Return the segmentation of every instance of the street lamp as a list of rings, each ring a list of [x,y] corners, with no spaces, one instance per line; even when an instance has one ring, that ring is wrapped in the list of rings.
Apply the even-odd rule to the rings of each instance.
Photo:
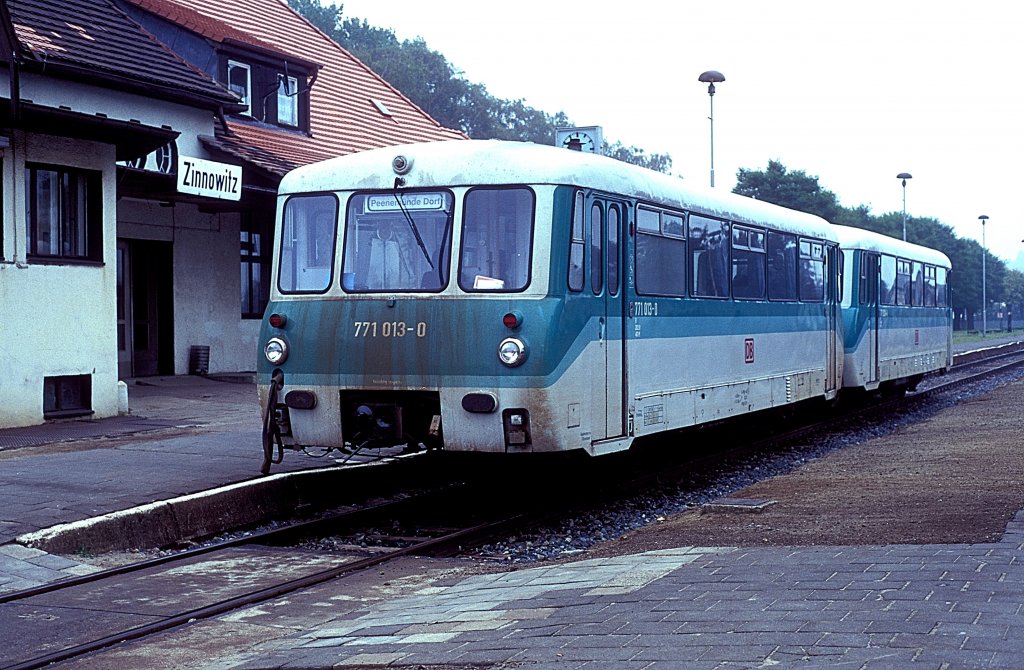
[[[897,175],[897,178],[902,180],[903,194],[903,214],[902,218],[903,228],[902,235],[903,233],[903,241],[907,240],[906,229],[907,218],[906,215],[906,187],[907,181],[905,180],[912,178],[911,174],[906,172],[902,172]]]
[[[713,97],[715,93],[715,83],[725,82],[725,77],[719,71],[709,70],[700,74],[698,81],[704,83],[708,83],[708,91],[710,103],[710,154],[711,158],[710,181],[711,188],[715,186],[714,171],[713,108]]]
[[[982,246],[983,250],[982,261],[982,298],[983,302],[982,309],[982,330],[983,338],[987,337],[987,306],[986,283],[986,258],[987,253],[985,239],[985,225],[990,216],[980,214],[979,219],[982,225]]]

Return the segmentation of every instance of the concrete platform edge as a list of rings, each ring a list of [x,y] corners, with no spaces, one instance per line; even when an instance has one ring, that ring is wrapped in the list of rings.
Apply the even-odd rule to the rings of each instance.
[[[164,547],[180,542],[209,536],[291,514],[300,507],[317,502],[339,469],[328,468],[323,470],[282,473],[255,480],[233,484],[77,521],[54,526],[16,537],[16,543],[57,554],[90,553]]]

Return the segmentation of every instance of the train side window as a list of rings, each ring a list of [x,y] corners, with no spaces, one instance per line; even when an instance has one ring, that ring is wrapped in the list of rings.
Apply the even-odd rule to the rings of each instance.
[[[877,296],[875,295],[876,287],[875,282],[878,276],[878,255],[862,251],[856,252],[860,259],[859,268],[859,285],[858,292],[859,296],[858,301],[860,305],[873,304],[877,301]]]
[[[686,292],[684,218],[682,214],[655,210],[641,207],[637,209],[636,264],[636,289],[639,294],[683,297]]]
[[[797,301],[797,240],[795,235],[771,231],[767,232],[768,296],[770,300]]]
[[[733,296],[738,299],[748,299],[763,300],[765,296],[765,279],[766,261],[765,232],[734,225],[732,233],[732,284]]]
[[[603,286],[603,267],[601,261],[603,236],[602,232],[603,220],[603,212],[600,204],[595,203],[591,209],[590,264],[591,284],[592,292],[596,295],[601,293]]]
[[[936,306],[936,266],[926,265],[924,268],[924,279],[923,302],[924,306],[932,307]]]
[[[800,300],[808,302],[823,302],[825,296],[824,245],[820,242],[811,240],[801,239],[800,244],[799,288]]]
[[[870,255],[861,251],[855,252],[855,256],[859,261],[858,296],[858,303],[861,305],[869,304],[870,279],[869,270],[869,261]]]
[[[920,262],[913,262],[912,267],[912,304],[916,306],[921,306],[925,304],[924,291],[924,265]]]
[[[845,253],[837,246],[833,248],[836,267],[835,275],[836,289],[835,302],[842,303],[845,296],[845,283],[844,279],[845,271]]]
[[[896,299],[897,264],[896,258],[888,255],[881,255],[881,262],[880,285],[880,303],[884,305],[895,305]]]
[[[465,195],[459,270],[459,286],[466,291],[521,291],[529,285],[531,267],[534,209],[534,193],[526,187],[503,187],[499,188],[475,188]]]
[[[947,268],[938,267],[936,269],[936,306],[943,307],[948,307]]]
[[[584,284],[584,252],[585,248],[584,201],[584,194],[579,191],[575,194],[569,254],[568,287],[570,291],[579,292],[583,290]]]
[[[896,305],[912,305],[912,296],[911,289],[912,285],[911,278],[911,262],[903,259],[897,259],[897,265],[896,288]]]
[[[611,205],[608,210],[607,235],[607,282],[609,295],[616,296],[619,291],[619,267],[618,258],[619,242],[621,227],[619,206]]]
[[[689,218],[688,245],[689,260],[688,269],[691,294],[698,297],[728,297],[730,293],[729,280],[729,223],[691,214]]]
[[[331,283],[339,204],[338,200],[334,195],[323,194],[291,197],[284,203],[278,279],[278,288],[285,293],[315,293],[327,291]]]

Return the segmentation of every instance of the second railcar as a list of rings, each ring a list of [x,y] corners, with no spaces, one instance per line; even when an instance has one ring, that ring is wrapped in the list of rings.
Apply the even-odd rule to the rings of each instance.
[[[950,259],[939,251],[858,228],[834,226],[843,250],[845,286],[842,308],[845,334],[844,389],[876,390],[900,392],[915,388],[924,375],[947,370],[952,365],[952,313],[949,291]]]

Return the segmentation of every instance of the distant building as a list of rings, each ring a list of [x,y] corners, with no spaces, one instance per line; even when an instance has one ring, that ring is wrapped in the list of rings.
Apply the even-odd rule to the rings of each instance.
[[[270,245],[277,182],[290,168],[328,157],[401,142],[465,138],[458,132],[443,127],[279,0],[0,0],[0,59],[7,58],[6,79],[0,75],[0,145],[3,221],[0,231],[0,405],[0,427],[30,425],[47,419],[86,414],[109,417],[119,410],[119,379],[196,372],[235,372],[255,369],[257,327],[269,294]]]

